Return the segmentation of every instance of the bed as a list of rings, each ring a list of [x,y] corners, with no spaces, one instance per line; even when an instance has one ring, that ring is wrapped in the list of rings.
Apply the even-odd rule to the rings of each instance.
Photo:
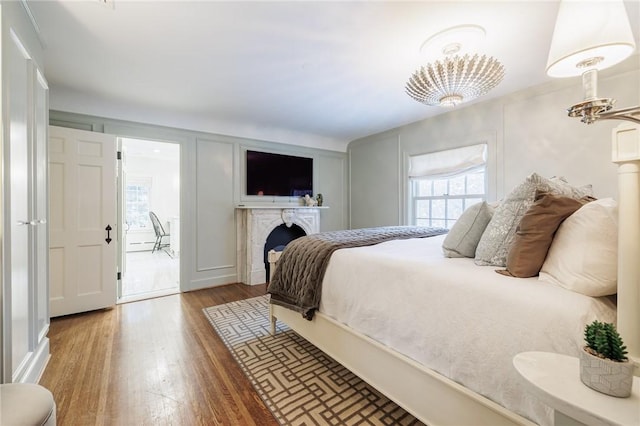
[[[315,315],[307,316],[277,300],[281,296],[270,288],[272,322],[280,320],[428,425],[508,425],[553,424],[553,412],[527,392],[524,381],[512,365],[512,358],[522,351],[543,351],[578,356],[584,325],[596,319],[607,322],[616,322],[616,305],[614,296],[592,297],[537,278],[517,278],[496,273],[496,266],[479,266],[473,258],[448,258],[443,255],[444,234],[420,238],[404,238],[361,247],[341,248],[332,253],[321,283],[321,296]]]

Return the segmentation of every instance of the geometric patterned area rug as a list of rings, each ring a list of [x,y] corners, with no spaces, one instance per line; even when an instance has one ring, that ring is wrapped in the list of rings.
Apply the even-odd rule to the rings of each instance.
[[[204,309],[205,314],[277,421],[282,425],[423,425],[418,420],[283,324],[278,322],[276,336],[270,336],[269,311],[269,295],[257,297],[215,306]]]

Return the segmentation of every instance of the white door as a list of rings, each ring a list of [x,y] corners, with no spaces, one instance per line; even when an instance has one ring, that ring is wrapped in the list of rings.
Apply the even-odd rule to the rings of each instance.
[[[0,228],[2,260],[0,266],[0,382],[37,382],[38,376],[44,367],[49,353],[49,345],[47,335],[49,325],[47,267],[48,262],[47,223],[48,208],[47,199],[47,169],[48,87],[44,77],[22,43],[18,33],[9,20],[8,29],[2,28],[2,78],[3,82],[2,131],[1,137],[5,142],[0,149],[0,164],[3,181],[0,190],[2,194],[2,207]]]
[[[30,175],[31,171],[29,145],[30,141],[28,128],[29,114],[28,94],[29,88],[29,56],[15,34],[6,44],[8,51],[8,99],[8,133],[9,183],[9,209],[5,213],[9,216],[10,238],[9,254],[10,264],[10,286],[8,291],[11,316],[7,334],[11,340],[11,355],[6,359],[11,360],[11,365],[5,366],[13,375],[4,377],[12,382],[24,369],[31,352],[29,315],[30,307],[30,244],[32,216],[30,210]]]
[[[37,342],[39,343],[45,339],[48,331],[50,321],[49,306],[49,267],[48,255],[49,251],[48,212],[49,207],[48,196],[48,91],[48,86],[46,80],[39,70],[36,69],[34,95],[36,106],[36,112],[34,120],[33,163],[34,171],[33,200],[34,220],[36,225],[31,227],[34,234],[34,262],[35,266],[34,275],[34,287],[37,299],[36,324]]]
[[[117,278],[116,168],[116,136],[51,126],[49,131],[50,219],[50,309],[52,317],[110,307],[116,304]]]

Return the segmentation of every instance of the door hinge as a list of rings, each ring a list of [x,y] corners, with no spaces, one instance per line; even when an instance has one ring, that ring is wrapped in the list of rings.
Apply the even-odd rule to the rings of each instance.
[[[117,280],[121,280],[121,272],[117,272]]]
[[[122,153],[121,151],[117,151],[117,160],[121,160],[122,158]]]

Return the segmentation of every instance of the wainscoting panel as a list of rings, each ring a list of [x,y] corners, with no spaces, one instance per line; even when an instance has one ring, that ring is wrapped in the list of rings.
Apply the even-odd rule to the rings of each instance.
[[[339,155],[318,155],[318,173],[320,177],[318,185],[314,192],[323,194],[323,205],[331,207],[329,209],[321,211],[320,232],[348,229],[348,216],[347,206],[348,202],[347,161],[346,157],[341,154]]]
[[[196,230],[196,272],[203,272],[224,269],[224,274],[235,274],[236,246],[233,166],[234,162],[234,145],[230,143],[198,138],[196,144]]]

